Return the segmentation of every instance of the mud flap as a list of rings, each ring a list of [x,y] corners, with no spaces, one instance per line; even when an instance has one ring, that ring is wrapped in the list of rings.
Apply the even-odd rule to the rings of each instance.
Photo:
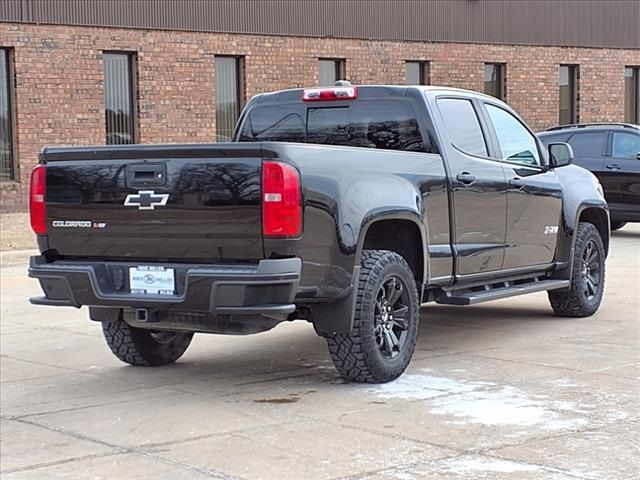
[[[350,333],[352,329],[357,297],[357,288],[361,266],[355,266],[353,272],[350,291],[344,298],[332,302],[312,304],[311,307],[313,326],[317,334],[324,337],[330,337],[336,334],[343,334]]]

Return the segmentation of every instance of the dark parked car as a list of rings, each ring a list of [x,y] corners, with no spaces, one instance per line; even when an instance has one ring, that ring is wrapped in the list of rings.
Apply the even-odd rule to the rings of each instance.
[[[598,178],[604,190],[605,197],[609,205],[612,231],[621,228],[628,222],[640,222],[640,126],[629,124],[605,123],[591,123],[554,127],[538,135],[545,145],[557,142],[566,142],[572,146],[575,158],[575,163],[593,172]]]
[[[359,382],[382,382],[394,379],[406,369],[416,345],[420,306],[424,302],[466,305],[545,290],[556,315],[582,317],[595,313],[602,299],[609,238],[609,212],[596,177],[572,163],[571,149],[565,144],[551,144],[547,150],[512,109],[496,98],[462,90],[432,87],[379,86],[339,87],[289,90],[256,96],[246,105],[231,143],[179,145],[127,145],[44,149],[32,176],[31,215],[41,254],[32,258],[29,273],[40,281],[45,296],[30,299],[33,304],[72,307],[88,306],[91,319],[101,322],[106,341],[118,359],[134,365],[163,365],[175,361],[186,351],[194,332],[244,334],[266,331],[286,320],[308,320],[328,342],[329,353],[342,377]]]

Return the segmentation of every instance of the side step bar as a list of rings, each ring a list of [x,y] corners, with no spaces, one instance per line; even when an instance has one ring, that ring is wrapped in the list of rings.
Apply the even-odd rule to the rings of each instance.
[[[567,288],[571,285],[569,280],[553,280],[542,277],[535,277],[533,278],[509,281],[498,281],[494,283],[485,285],[463,288],[452,290],[443,290],[436,296],[436,303],[454,305],[468,305],[520,295],[542,291]]]

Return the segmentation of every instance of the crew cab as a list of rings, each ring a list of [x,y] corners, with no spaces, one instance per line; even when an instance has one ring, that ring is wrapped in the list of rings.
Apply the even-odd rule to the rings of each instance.
[[[40,282],[45,295],[30,300],[33,304],[72,307],[88,306],[91,319],[101,322],[106,341],[117,358],[132,365],[163,365],[176,361],[186,350],[194,333],[250,334],[268,330],[284,321],[307,320],[327,342],[329,354],[342,377],[355,382],[385,382],[396,378],[407,368],[416,344],[421,303],[432,302],[461,306],[546,290],[555,315],[580,317],[594,314],[602,301],[609,237],[609,212],[598,180],[589,172],[571,164],[572,151],[566,143],[552,143],[546,149],[511,107],[491,96],[450,88],[414,86],[341,86],[290,90],[257,95],[246,104],[231,143],[176,145],[136,145],[44,148],[31,178],[31,221],[42,254],[31,258],[29,274]]]

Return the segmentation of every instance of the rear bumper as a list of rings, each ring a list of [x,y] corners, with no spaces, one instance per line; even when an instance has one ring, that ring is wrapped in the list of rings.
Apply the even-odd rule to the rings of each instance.
[[[57,261],[48,263],[43,255],[30,258],[29,276],[38,279],[45,295],[31,298],[30,303],[38,305],[65,306],[80,307],[84,305],[94,307],[135,308],[202,313],[217,315],[258,315],[276,318],[285,318],[295,311],[294,299],[299,286],[302,264],[299,258],[263,260],[257,264],[243,265],[210,265],[162,264],[162,266],[175,269],[176,295],[143,295],[129,293],[129,269],[142,263]]]

